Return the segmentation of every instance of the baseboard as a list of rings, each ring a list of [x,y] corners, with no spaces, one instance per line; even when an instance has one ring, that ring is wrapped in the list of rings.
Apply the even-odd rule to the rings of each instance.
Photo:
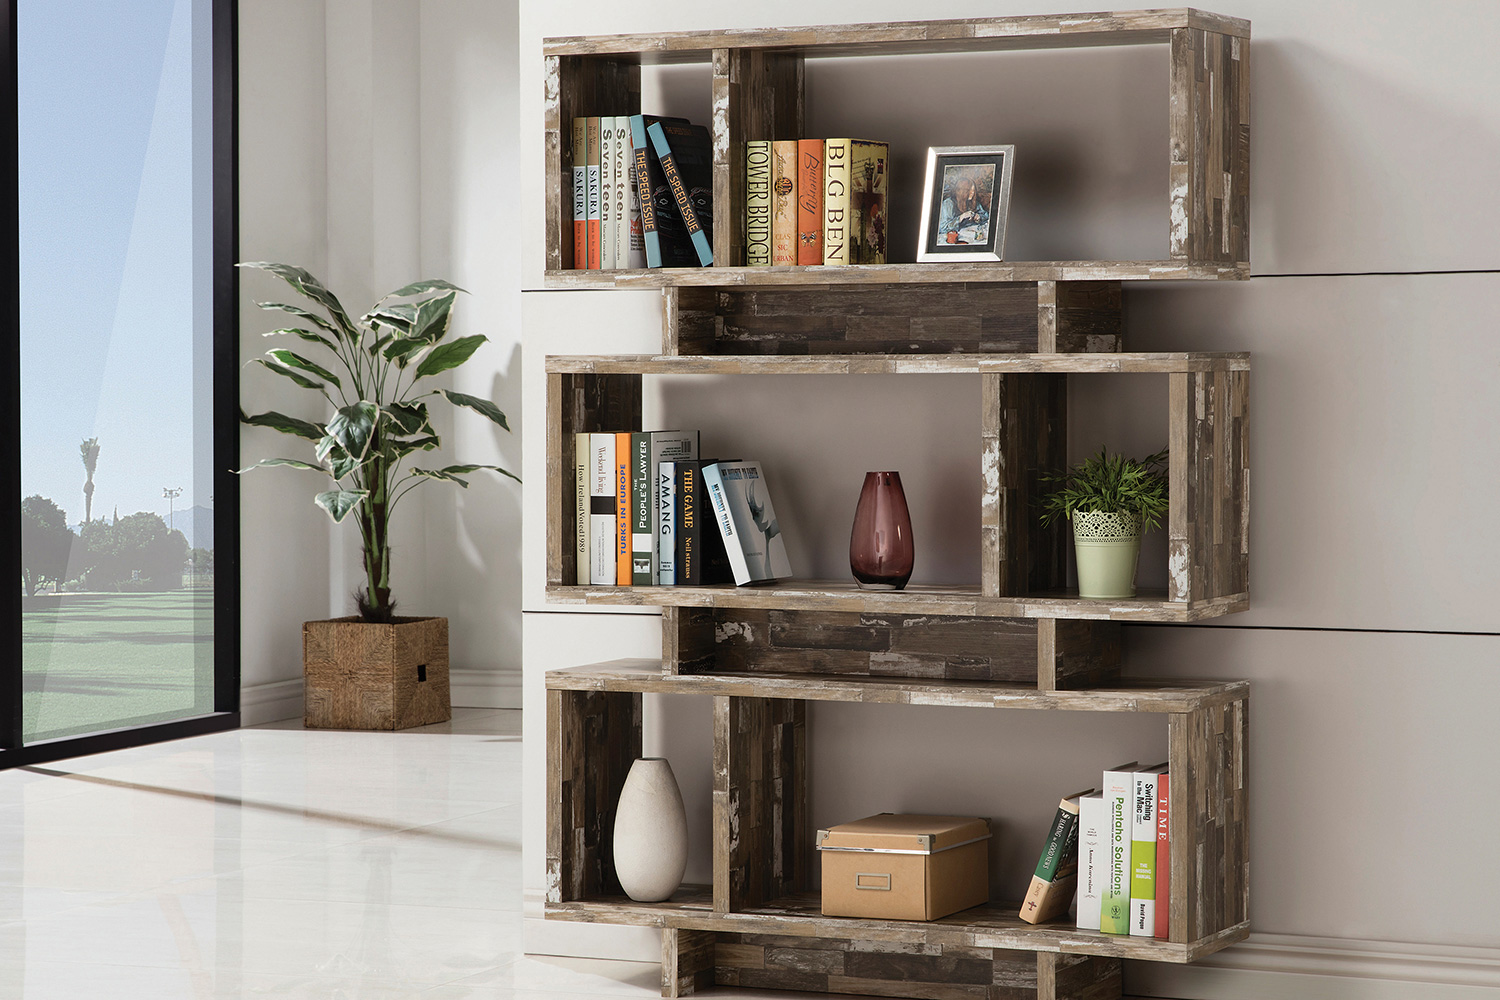
[[[521,673],[514,671],[505,671],[450,668],[451,704],[456,707],[518,709],[522,707]]]
[[[293,679],[261,683],[242,686],[240,696],[241,725],[246,727],[302,717],[304,708],[302,677]]]

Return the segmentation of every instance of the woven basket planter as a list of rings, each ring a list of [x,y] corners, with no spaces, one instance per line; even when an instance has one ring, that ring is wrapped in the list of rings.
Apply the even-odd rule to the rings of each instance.
[[[398,618],[392,623],[371,623],[354,617],[303,623],[305,708],[304,723],[310,729],[399,730],[451,720],[448,650],[448,623],[446,618]]]
[[[1074,511],[1072,518],[1080,598],[1117,599],[1135,597],[1135,580],[1140,550],[1140,520],[1132,515],[1095,511]]]

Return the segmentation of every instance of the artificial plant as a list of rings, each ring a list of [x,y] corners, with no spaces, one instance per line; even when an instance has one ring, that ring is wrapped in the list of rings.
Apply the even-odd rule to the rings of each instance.
[[[1138,461],[1118,454],[1110,457],[1102,446],[1098,453],[1064,472],[1043,474],[1040,480],[1056,487],[1042,499],[1040,522],[1046,527],[1060,519],[1071,520],[1077,511],[1096,511],[1134,516],[1146,531],[1159,527],[1169,508],[1168,480],[1165,469],[1168,453],[1167,448]]]

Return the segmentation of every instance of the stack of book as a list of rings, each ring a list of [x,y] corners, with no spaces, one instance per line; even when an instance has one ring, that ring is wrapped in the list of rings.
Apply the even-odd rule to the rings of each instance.
[[[572,120],[572,176],[573,260],[575,269],[709,266],[712,262],[712,145],[707,129],[679,118],[635,115],[611,117],[579,117]]]
[[[699,459],[699,431],[674,431],[577,433],[574,441],[577,584],[583,585],[640,586],[661,585],[752,584],[788,578],[792,573],[762,467],[755,461]]]
[[[888,143],[844,138],[747,142],[746,156],[746,253],[749,266],[876,264],[886,263],[887,231]]]
[[[1077,889],[1077,928],[1114,934],[1167,939],[1169,935],[1170,895],[1169,830],[1169,782],[1166,763],[1139,770],[1134,760],[1103,772],[1103,792],[1097,793],[1092,789],[1062,799],[1019,915],[1032,924],[1064,917]]]

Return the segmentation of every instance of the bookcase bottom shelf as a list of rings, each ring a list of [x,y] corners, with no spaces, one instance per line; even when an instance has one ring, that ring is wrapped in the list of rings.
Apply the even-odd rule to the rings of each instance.
[[[590,899],[547,904],[547,918],[588,922],[622,924],[719,933],[873,942],[920,947],[980,948],[1027,952],[1042,952],[1179,963],[1192,962],[1247,937],[1248,922],[1238,924],[1210,937],[1187,943],[1103,934],[1058,923],[1031,925],[1020,920],[1017,903],[991,903],[928,922],[823,916],[820,893],[814,891],[792,894],[740,912],[714,912],[711,886],[683,885],[668,902],[639,903],[622,896],[604,896]]]

